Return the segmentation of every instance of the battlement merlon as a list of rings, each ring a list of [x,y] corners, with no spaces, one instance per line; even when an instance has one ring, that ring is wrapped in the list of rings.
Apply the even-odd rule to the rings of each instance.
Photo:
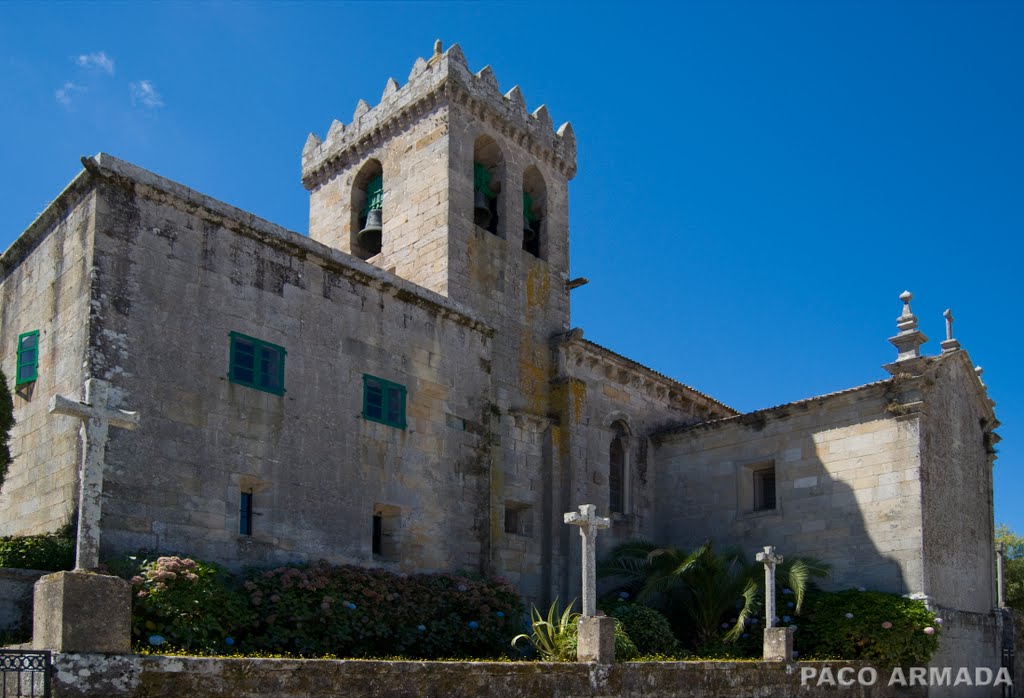
[[[518,85],[502,96],[493,72],[489,65],[475,74],[471,73],[459,45],[454,44],[443,53],[437,53],[428,61],[418,57],[405,85],[400,87],[393,78],[388,80],[379,104],[372,108],[363,100],[359,101],[350,124],[346,126],[336,120],[331,125],[324,141],[311,132],[302,153],[302,181],[307,190],[312,190],[339,170],[362,159],[373,145],[443,102],[459,106],[500,126],[502,132],[512,136],[526,148],[570,179],[576,174],[576,143],[572,125],[567,121],[556,132],[546,106],[541,106],[529,114],[522,93]]]

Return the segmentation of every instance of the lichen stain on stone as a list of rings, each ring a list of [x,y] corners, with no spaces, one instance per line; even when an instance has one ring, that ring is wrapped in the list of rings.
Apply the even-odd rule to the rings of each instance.
[[[534,263],[528,264],[527,280],[526,278],[527,304],[528,307],[540,307],[545,304],[550,293],[550,277],[546,272],[545,266]]]

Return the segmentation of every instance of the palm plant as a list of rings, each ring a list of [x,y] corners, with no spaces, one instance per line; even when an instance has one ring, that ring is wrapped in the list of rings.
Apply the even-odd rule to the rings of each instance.
[[[760,609],[762,569],[760,565],[748,561],[738,549],[716,553],[710,540],[690,553],[675,547],[659,547],[647,541],[634,541],[617,546],[598,568],[599,575],[616,579],[625,588],[631,591],[637,600],[659,609],[667,616],[680,636],[690,638],[693,645],[699,647],[719,636],[724,628],[724,640],[731,642],[739,638],[750,621]],[[797,613],[813,577],[823,576],[828,566],[815,559],[798,558],[779,568],[778,573],[793,592]]]

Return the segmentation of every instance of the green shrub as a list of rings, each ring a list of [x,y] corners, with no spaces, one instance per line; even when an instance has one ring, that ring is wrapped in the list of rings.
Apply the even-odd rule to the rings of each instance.
[[[229,576],[215,565],[177,557],[160,557],[154,561],[142,561],[139,573],[131,579],[133,590],[132,635],[135,642],[156,647],[164,646],[199,652],[225,651],[235,645],[237,636],[246,632],[251,616],[243,595],[232,588]]]
[[[68,570],[74,568],[75,542],[70,526],[66,526],[59,531],[54,533],[30,536],[15,536],[0,538],[0,567],[53,571]]]
[[[516,592],[504,582],[480,580],[445,574],[399,575],[383,570],[317,563],[309,566],[283,567],[252,575],[244,584],[250,606],[259,617],[246,644],[253,649],[304,656],[331,654],[344,657],[375,657],[399,655],[412,658],[492,657],[509,653],[508,640],[522,628],[522,608]]]
[[[9,447],[10,433],[15,423],[13,415],[13,400],[4,373],[0,369],[0,487],[1,489],[6,477],[8,467],[12,461]]]
[[[611,607],[608,613],[621,622],[628,636],[636,646],[638,652],[643,655],[660,655],[677,656],[682,654],[682,646],[674,635],[666,618],[659,612],[641,604],[620,603]]]
[[[941,622],[922,602],[883,592],[850,590],[836,593],[819,592],[811,595],[795,637],[802,658],[840,658],[846,660],[867,660],[884,667],[926,665],[938,646]]]

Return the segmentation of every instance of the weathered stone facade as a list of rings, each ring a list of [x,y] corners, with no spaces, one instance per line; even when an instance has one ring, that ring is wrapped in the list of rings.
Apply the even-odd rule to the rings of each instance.
[[[920,357],[916,320],[904,310],[891,379],[743,416],[714,399],[584,339],[570,324],[568,181],[575,175],[575,137],[568,123],[555,131],[544,106],[529,113],[518,87],[502,96],[490,68],[471,74],[457,45],[418,62],[404,87],[390,80],[377,107],[360,103],[349,126],[334,121],[324,140],[311,135],[302,153],[303,182],[310,191],[310,236],[294,233],[105,154],[83,160],[86,169],[0,259],[0,362],[10,375],[20,333],[40,331],[39,377],[15,391],[14,464],[0,498],[0,534],[56,530],[74,514],[80,446],[76,421],[46,414],[52,395],[79,395],[88,377],[112,384],[111,407],[127,406],[142,416],[137,431],[113,430],[106,441],[101,552],[111,555],[143,548],[182,552],[236,566],[322,558],[410,571],[465,570],[504,575],[534,602],[578,596],[578,540],[561,515],[590,502],[613,523],[600,538],[600,549],[637,537],[683,546],[712,539],[754,550],[773,543],[785,555],[815,555],[833,563],[832,583],[927,595],[937,606],[987,618],[995,605],[992,572],[991,447],[998,421],[967,355],[950,336],[940,357]],[[277,356],[282,384],[259,390],[231,373],[237,335]],[[405,407],[398,421],[368,419],[364,379],[401,389]],[[379,242],[363,234],[375,181],[382,183]],[[480,176],[486,181],[488,212],[480,218]]]

